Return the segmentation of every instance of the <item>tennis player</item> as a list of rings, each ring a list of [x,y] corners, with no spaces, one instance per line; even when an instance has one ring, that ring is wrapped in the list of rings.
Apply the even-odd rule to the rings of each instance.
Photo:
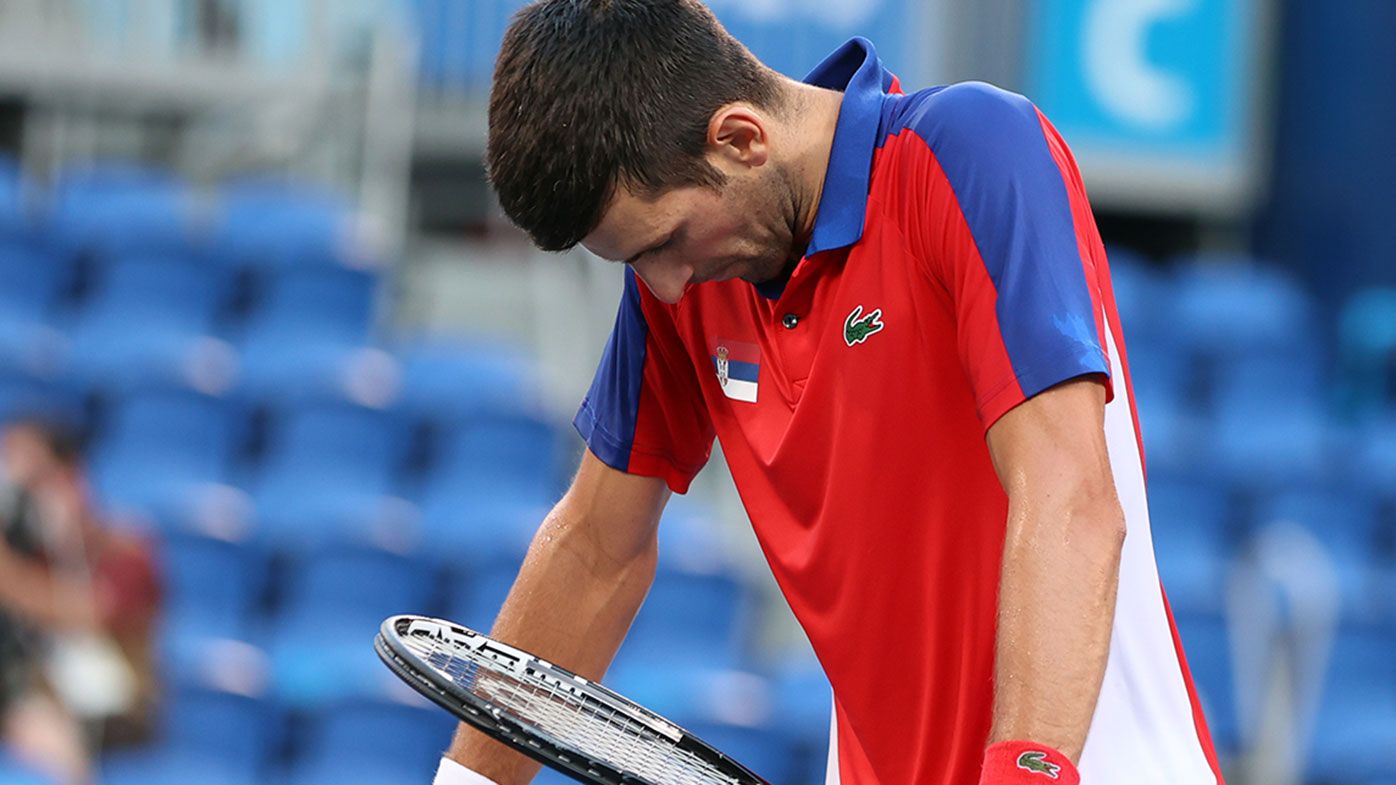
[[[503,209],[544,250],[581,246],[624,265],[625,286],[615,328],[575,424],[589,447],[570,490],[543,522],[493,634],[590,677],[603,674],[653,579],[658,518],[670,492],[685,492],[718,438],[765,555],[834,687],[828,782],[846,785],[1211,785],[1223,781],[1156,572],[1145,500],[1144,459],[1107,261],[1075,162],[1063,139],[1028,99],[984,83],[958,83],[905,94],[866,39],[851,39],[798,83],[772,72],[727,34],[698,0],[540,0],[515,17],[499,55],[489,110],[488,168]],[[438,783],[525,783],[537,765],[464,727],[441,764]]]

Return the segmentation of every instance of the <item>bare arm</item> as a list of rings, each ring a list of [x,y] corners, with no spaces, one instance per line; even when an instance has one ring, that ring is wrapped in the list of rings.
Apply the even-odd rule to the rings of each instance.
[[[495,623],[492,635],[587,677],[598,680],[609,665],[653,581],[657,554],[656,529],[669,491],[662,480],[620,473],[586,452],[570,490],[546,518],[534,538],[519,575]],[[462,724],[447,756],[502,785],[526,783],[537,772],[538,764]]]
[[[1125,526],[1110,467],[1103,430],[1104,388],[1095,378],[1081,378],[1045,391],[1005,414],[988,432],[988,443],[995,468],[1010,500],[1000,588],[992,743],[1019,739],[1049,745],[1078,762],[1091,722],[1107,662]]]

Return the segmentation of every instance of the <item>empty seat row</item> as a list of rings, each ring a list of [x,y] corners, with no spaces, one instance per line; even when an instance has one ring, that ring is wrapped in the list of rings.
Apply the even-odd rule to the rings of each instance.
[[[1260,531],[1278,525],[1298,527],[1311,540],[1315,558],[1334,566],[1344,615],[1354,619],[1396,618],[1396,603],[1382,585],[1391,576],[1396,577],[1396,522],[1383,499],[1357,488],[1316,484],[1300,485],[1255,496],[1238,495],[1226,482],[1173,478],[1161,474],[1150,479],[1148,494],[1153,541],[1163,583],[1175,608],[1216,611],[1223,607],[1229,573]]]
[[[49,189],[0,173],[0,240],[29,242],[68,259],[85,256],[160,255],[193,255],[229,269],[251,269],[293,266],[372,266],[378,263],[358,229],[350,206],[330,191],[267,176],[251,176],[223,183],[206,195],[166,170],[119,162],[104,162],[62,172]]]
[[[1335,308],[1337,319],[1330,318],[1298,277],[1249,257],[1209,255],[1177,258],[1167,267],[1156,267],[1123,248],[1110,251],[1113,289],[1130,352],[1135,381],[1151,396],[1180,400],[1189,404],[1224,405],[1250,401],[1299,407],[1320,406],[1350,420],[1360,420],[1396,405],[1396,291],[1381,287],[1358,290]]]

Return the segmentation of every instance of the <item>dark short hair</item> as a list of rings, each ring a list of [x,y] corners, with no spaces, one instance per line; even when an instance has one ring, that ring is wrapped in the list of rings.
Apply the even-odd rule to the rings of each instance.
[[[778,98],[778,78],[726,31],[699,0],[540,0],[520,10],[506,32],[496,65],[489,108],[488,173],[505,213],[543,249],[554,251],[573,247],[596,227],[618,184],[651,194],[686,185],[720,186],[724,177],[704,159],[707,124],[717,108],[739,100],[770,109]]]

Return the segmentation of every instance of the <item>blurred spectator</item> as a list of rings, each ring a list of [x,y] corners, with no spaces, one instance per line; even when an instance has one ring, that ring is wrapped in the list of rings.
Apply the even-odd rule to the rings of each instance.
[[[151,547],[137,537],[104,527],[88,496],[79,443],[65,429],[37,420],[11,422],[0,438],[0,459],[8,486],[0,513],[0,650],[0,732],[17,755],[51,772],[62,784],[91,782],[91,758],[96,748],[140,741],[146,736],[155,692],[151,638],[161,595]]]

